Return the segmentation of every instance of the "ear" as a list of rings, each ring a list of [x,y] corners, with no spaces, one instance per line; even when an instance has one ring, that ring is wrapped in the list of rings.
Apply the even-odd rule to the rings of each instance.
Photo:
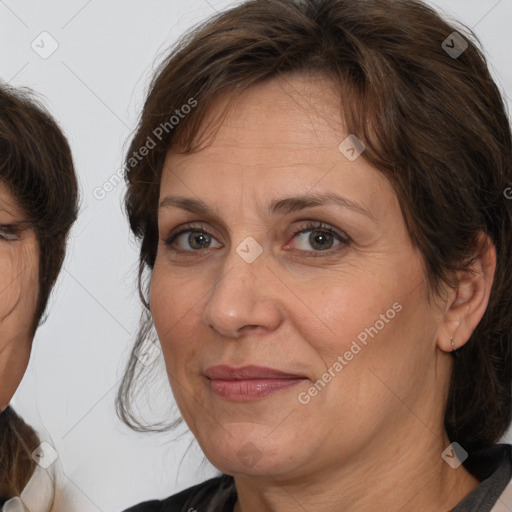
[[[496,267],[496,249],[489,236],[481,232],[478,238],[475,251],[478,254],[474,262],[467,271],[456,273],[458,287],[454,289],[450,289],[447,300],[444,306],[444,312],[438,335],[437,345],[442,351],[451,352],[454,348],[458,349],[466,343],[482,318],[488,305]],[[453,338],[453,347],[451,338]]]

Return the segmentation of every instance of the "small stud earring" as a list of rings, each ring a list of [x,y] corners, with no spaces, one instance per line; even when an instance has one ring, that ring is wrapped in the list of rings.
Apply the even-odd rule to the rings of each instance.
[[[451,354],[452,353],[454,357],[457,357],[457,350],[455,346],[455,342],[453,341],[453,337],[450,337],[450,340],[452,348]]]

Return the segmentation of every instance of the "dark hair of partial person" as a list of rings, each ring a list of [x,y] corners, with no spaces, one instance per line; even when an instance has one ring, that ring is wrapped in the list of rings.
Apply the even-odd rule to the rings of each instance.
[[[37,308],[32,323],[33,335],[45,311],[52,288],[58,276],[64,260],[68,234],[78,212],[78,186],[71,153],[67,140],[62,131],[44,106],[29,89],[14,88],[0,83],[0,182],[18,203],[26,216],[27,225],[34,229],[39,247],[39,284]],[[0,416],[0,503],[19,494],[28,481],[36,466],[31,454],[39,443],[35,433],[9,406]]]
[[[447,391],[444,424],[450,440],[459,442],[468,452],[492,445],[505,433],[511,421],[512,261],[512,204],[503,193],[512,183],[512,141],[510,123],[503,97],[491,74],[478,37],[466,26],[445,18],[419,0],[250,0],[216,15],[181,37],[158,68],[150,84],[141,116],[125,157],[125,176],[127,183],[125,206],[132,232],[140,242],[139,293],[144,306],[139,332],[117,398],[118,415],[133,429],[159,431],[176,425],[181,421],[145,423],[136,410],[136,400],[145,367],[137,362],[136,351],[152,330],[147,294],[158,245],[157,211],[163,164],[169,149],[185,154],[197,151],[215,132],[232,102],[250,86],[277,78],[285,80],[293,73],[330,78],[338,89],[347,133],[354,134],[367,146],[362,157],[380,171],[394,187],[411,241],[421,252],[425,265],[430,297],[440,293],[442,282],[455,287],[454,272],[467,270],[484,248],[478,233],[488,234],[497,250],[497,267],[486,312],[467,343],[456,352],[450,387]],[[456,30],[468,43],[468,48],[456,59],[445,51],[442,44]],[[229,107],[209,125],[202,122],[215,98],[229,91]],[[172,129],[168,128],[157,139],[153,132],[192,99],[198,103]],[[132,158],[150,137],[157,143],[143,159]]]

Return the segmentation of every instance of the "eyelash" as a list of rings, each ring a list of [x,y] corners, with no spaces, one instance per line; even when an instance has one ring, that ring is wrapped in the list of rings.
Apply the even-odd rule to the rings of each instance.
[[[0,225],[0,241],[12,241],[19,240],[19,233],[15,226],[11,225]]]
[[[350,245],[351,239],[345,234],[343,235],[339,233],[333,228],[321,222],[315,222],[309,221],[306,226],[302,226],[294,232],[292,238],[294,238],[298,235],[310,231],[316,231],[329,233],[335,237],[341,242],[339,245],[332,249],[321,251],[305,251],[299,250],[299,252],[312,253],[307,256],[312,257],[329,256]],[[165,241],[165,244],[170,247],[179,236],[185,233],[190,232],[202,233],[214,237],[207,231],[188,223],[183,226],[181,230],[175,233],[171,233]],[[203,252],[203,250],[183,250],[180,252],[197,252]],[[171,249],[177,252],[175,249]],[[206,252],[208,249],[204,249]]]

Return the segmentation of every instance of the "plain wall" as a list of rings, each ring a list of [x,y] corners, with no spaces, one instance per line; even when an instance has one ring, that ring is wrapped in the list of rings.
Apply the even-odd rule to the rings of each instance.
[[[59,454],[58,465],[68,504],[64,509],[86,512],[116,512],[145,499],[165,497],[219,473],[210,464],[200,467],[203,456],[197,444],[185,455],[192,438],[183,427],[175,433],[151,435],[133,433],[117,419],[114,409],[114,397],[136,331],[140,308],[136,290],[137,248],[129,233],[127,220],[122,210],[123,180],[100,200],[98,189],[120,171],[125,144],[135,126],[155,59],[191,26],[232,3],[223,0],[77,1],[4,0],[0,4],[0,78],[16,86],[28,86],[39,92],[69,138],[73,151],[81,188],[81,213],[71,235],[68,256],[51,301],[48,319],[37,333],[28,370],[13,402],[17,410],[51,442]],[[496,78],[508,97],[512,97],[511,39],[512,0],[439,0],[432,3],[473,28],[482,42]],[[160,360],[160,375],[151,391],[163,403],[173,403]],[[43,53],[58,42],[58,49],[45,60],[31,46],[34,40]],[[182,440],[173,441],[176,433],[186,431]]]

